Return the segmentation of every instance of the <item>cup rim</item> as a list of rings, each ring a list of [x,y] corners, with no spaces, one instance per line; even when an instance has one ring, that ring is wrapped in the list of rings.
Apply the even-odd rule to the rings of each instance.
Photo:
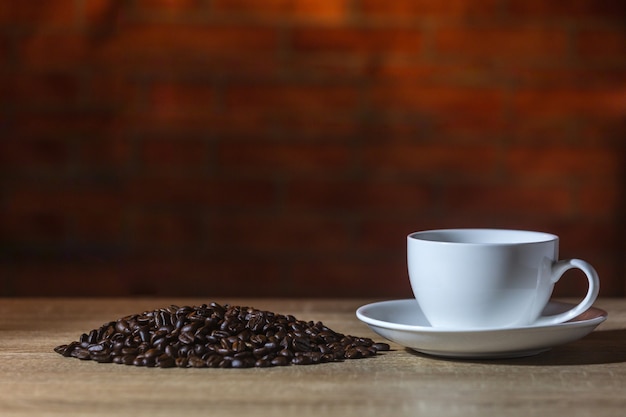
[[[451,228],[447,229],[438,229],[418,231],[408,234],[407,239],[435,244],[450,245],[498,246],[508,246],[526,244],[534,244],[558,241],[558,236],[547,232],[517,229],[481,228]],[[480,233],[481,237],[477,238]]]

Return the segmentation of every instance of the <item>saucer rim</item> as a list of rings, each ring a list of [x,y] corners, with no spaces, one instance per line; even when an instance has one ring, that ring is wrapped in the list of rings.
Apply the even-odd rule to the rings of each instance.
[[[359,307],[356,311],[356,315],[358,319],[367,324],[392,330],[396,330],[409,332],[432,333],[442,334],[445,333],[457,334],[464,333],[486,333],[536,330],[547,330],[557,328],[566,328],[585,327],[593,325],[597,326],[607,319],[608,314],[605,310],[593,306],[589,308],[585,314],[591,311],[595,311],[595,316],[587,319],[581,319],[575,318],[569,321],[561,323],[542,325],[533,325],[510,327],[482,328],[471,329],[410,325],[376,319],[365,313],[366,310],[388,304],[395,304],[412,302],[417,303],[416,299],[397,299],[374,302]],[[547,305],[558,305],[571,308],[575,307],[575,304],[554,300],[550,300]]]

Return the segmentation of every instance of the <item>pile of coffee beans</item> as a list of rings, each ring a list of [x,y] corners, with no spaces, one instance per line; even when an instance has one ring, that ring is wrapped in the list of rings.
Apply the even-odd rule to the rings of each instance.
[[[100,362],[153,367],[187,367],[240,368],[314,364],[369,357],[390,349],[387,343],[376,343],[370,339],[346,335],[333,331],[320,322],[298,320],[294,317],[247,307],[212,304],[197,306],[173,306],[127,316],[106,324],[81,336],[80,340],[56,347],[55,351],[63,356]]]

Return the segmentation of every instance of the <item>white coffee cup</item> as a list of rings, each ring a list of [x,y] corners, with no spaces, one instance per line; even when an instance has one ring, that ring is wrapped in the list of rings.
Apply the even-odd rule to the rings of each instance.
[[[599,279],[594,267],[580,259],[558,260],[558,236],[542,232],[494,229],[446,229],[415,232],[407,236],[408,271],[412,289],[422,311],[433,327],[464,330],[469,329],[504,328],[558,324],[572,319],[591,307],[599,292]],[[580,303],[568,311],[552,316],[540,316],[551,296],[555,284],[568,269],[579,268],[588,278],[588,292]]]

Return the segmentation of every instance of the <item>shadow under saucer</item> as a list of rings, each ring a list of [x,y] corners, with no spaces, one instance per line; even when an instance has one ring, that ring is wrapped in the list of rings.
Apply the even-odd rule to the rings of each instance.
[[[438,361],[494,364],[524,366],[556,366],[622,363],[626,362],[626,328],[616,330],[597,330],[577,341],[555,347],[536,355],[516,358],[498,359],[461,359],[449,358],[427,355],[408,348],[405,350],[413,355],[430,358]]]

